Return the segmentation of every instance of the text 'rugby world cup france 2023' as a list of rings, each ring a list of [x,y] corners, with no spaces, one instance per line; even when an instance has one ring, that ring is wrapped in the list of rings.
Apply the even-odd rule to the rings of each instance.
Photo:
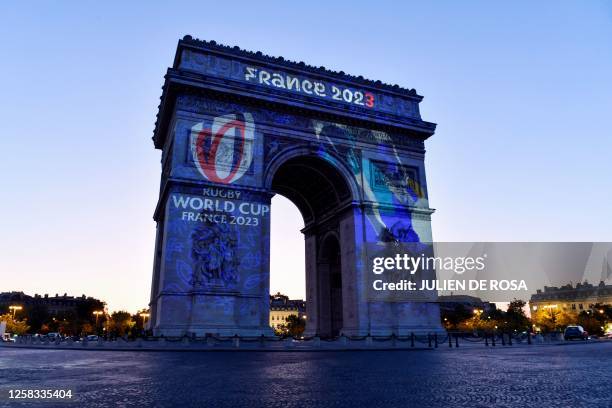
[[[312,66],[187,37],[179,41],[173,65],[167,71],[153,138],[155,148],[162,150],[161,188],[154,217],[157,224],[150,325],[155,335],[174,336],[192,335],[249,336],[273,335],[269,323],[270,207],[272,196],[279,193],[293,202],[303,215],[305,227],[307,322],[305,335],[327,337],[441,332],[438,304],[431,302],[387,301],[368,298],[367,248],[388,242],[431,243],[431,210],[429,206],[424,164],[424,141],[434,133],[435,124],[421,120],[419,104],[423,98],[414,91]]]

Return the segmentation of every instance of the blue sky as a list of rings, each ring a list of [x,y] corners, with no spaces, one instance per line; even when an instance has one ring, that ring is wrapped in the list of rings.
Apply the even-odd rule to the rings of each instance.
[[[612,6],[603,2],[515,2],[505,5],[482,2],[311,2],[295,5],[285,2],[65,2],[0,5],[0,147],[3,155],[0,164],[0,290],[23,290],[29,293],[89,294],[107,300],[111,309],[144,307],[148,303],[154,240],[153,208],[157,199],[160,155],[150,141],[165,70],[172,63],[177,41],[185,34],[346,72],[414,88],[425,97],[421,107],[424,119],[438,123],[437,134],[428,141],[426,162],[431,206],[438,210],[433,217],[434,238],[439,241],[612,241],[612,130]],[[273,207],[273,253],[272,290],[282,290],[293,296],[303,296],[303,271],[292,266],[303,250],[298,230],[301,222],[295,209],[277,199]]]

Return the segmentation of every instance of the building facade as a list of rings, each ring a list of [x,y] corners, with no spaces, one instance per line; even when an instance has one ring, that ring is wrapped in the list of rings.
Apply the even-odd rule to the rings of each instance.
[[[612,305],[612,285],[606,285],[602,280],[598,285],[594,285],[587,282],[582,283],[578,283],[574,286],[569,284],[559,287],[546,287],[542,290],[538,289],[536,293],[532,295],[529,304],[532,314],[542,308],[554,308],[570,312],[579,313],[582,311],[592,310],[594,305],[598,304],[603,305]]]
[[[0,312],[8,312],[10,306],[20,306],[24,307],[23,314],[25,310],[35,306],[40,306],[46,308],[47,313],[51,316],[60,316],[64,314],[78,314],[79,308],[83,306],[91,307],[93,306],[99,309],[103,309],[106,304],[102,301],[91,297],[87,297],[83,294],[81,297],[69,296],[66,293],[62,295],[56,294],[53,296],[36,294],[31,296],[19,291],[0,293]]]
[[[306,302],[301,299],[293,300],[284,295],[278,294],[270,296],[270,325],[273,329],[278,330],[285,326],[289,317],[292,316],[297,316],[307,320],[306,309]]]

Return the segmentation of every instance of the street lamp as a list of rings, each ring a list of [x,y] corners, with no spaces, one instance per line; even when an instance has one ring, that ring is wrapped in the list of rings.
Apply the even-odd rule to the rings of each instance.
[[[11,305],[13,306],[9,306],[9,310],[11,310],[13,315],[13,320],[15,317],[16,311],[19,311],[23,309],[23,307],[21,306],[15,305]]]
[[[99,316],[100,315],[104,313],[105,312],[101,311],[97,310],[99,311],[93,311],[93,313],[96,317],[96,324],[97,324]]]
[[[98,325],[98,321],[99,315],[100,315],[104,313],[105,312],[101,311],[97,310],[99,311],[93,311],[93,313],[96,317],[96,323],[95,321],[96,329]]]
[[[143,329],[145,328],[146,320],[150,315],[148,312],[143,312],[138,315],[142,317],[143,317]]]

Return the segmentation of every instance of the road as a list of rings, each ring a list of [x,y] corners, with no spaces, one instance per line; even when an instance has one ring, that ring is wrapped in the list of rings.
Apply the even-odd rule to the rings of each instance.
[[[73,403],[44,402],[24,403],[23,406],[84,406],[91,407],[126,406],[189,407],[193,406],[230,407],[256,406],[269,407],[479,407],[612,407],[612,342],[585,344],[577,342],[569,345],[510,347],[478,347],[409,351],[334,352],[127,352],[60,350],[0,349],[0,389],[3,395],[0,406],[16,406],[15,402],[6,400],[7,389],[72,389],[74,393]]]

